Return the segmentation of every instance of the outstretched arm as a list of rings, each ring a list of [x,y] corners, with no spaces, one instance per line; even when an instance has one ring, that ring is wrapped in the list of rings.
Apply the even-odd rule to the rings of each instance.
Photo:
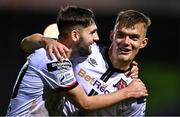
[[[32,53],[34,50],[45,46],[46,45],[46,41],[48,40],[44,39],[43,40],[43,35],[39,34],[41,33],[36,33],[34,34],[33,34],[24,38],[23,39],[21,42],[21,47],[24,51],[28,53]]]
[[[63,57],[62,56],[66,58],[66,53],[70,50],[67,47],[60,43],[55,40],[57,39],[52,38],[48,38],[43,36],[43,35],[39,33],[34,33],[36,34],[33,34],[24,38],[23,39],[21,42],[21,46],[22,50],[28,53],[31,53],[36,49],[43,47],[47,48],[49,54],[50,54],[51,58],[54,56],[51,54],[54,54],[59,60]]]
[[[93,96],[87,96],[80,86],[77,86],[77,87],[73,89],[68,92],[67,96],[74,104],[83,109],[87,111],[91,111],[104,108],[112,105],[122,101],[126,99],[133,98],[137,98],[144,97],[148,96],[148,94],[145,86],[143,82],[139,79],[133,79],[133,80],[128,86],[128,87],[122,89],[115,92],[109,94],[105,94]]]

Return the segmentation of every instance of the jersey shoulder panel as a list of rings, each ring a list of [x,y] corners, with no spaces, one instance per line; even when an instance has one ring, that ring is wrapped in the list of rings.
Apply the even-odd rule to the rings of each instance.
[[[38,74],[40,74],[40,76],[52,89],[57,90],[68,90],[77,86],[77,83],[74,77],[74,73],[72,69],[72,64],[70,60],[68,59],[63,60],[63,62],[58,61],[55,57],[53,60],[50,59],[48,54],[46,50],[43,48],[41,48],[37,50],[32,54],[28,57],[29,66],[28,64],[29,70],[33,71]]]
[[[52,61],[49,56],[47,52],[44,48],[39,48],[41,49],[35,50],[35,52],[30,55],[27,59],[29,64],[33,66],[38,68],[40,65],[44,63],[45,64]],[[54,60],[55,61],[58,59]]]

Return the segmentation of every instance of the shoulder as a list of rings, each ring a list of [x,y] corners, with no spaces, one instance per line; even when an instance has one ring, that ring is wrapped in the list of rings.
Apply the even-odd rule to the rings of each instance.
[[[92,52],[89,56],[84,59],[83,58],[83,57],[77,59],[79,60],[76,61],[76,64],[74,64],[74,69],[76,70],[83,67],[84,68],[93,68],[93,69],[98,66],[98,64],[104,61],[101,53],[101,48],[102,50],[101,46],[100,46],[95,43],[96,44],[91,45],[91,48]],[[80,61],[82,62],[77,62],[77,61]]]
[[[98,43],[95,43],[91,45],[91,49],[94,50],[98,50],[99,49],[99,45],[96,44]]]
[[[39,67],[41,65],[46,64],[53,61],[56,61],[58,59],[54,60],[51,60],[51,59],[48,53],[44,48],[40,48],[40,49],[35,50],[35,52],[30,55],[27,59],[29,64],[35,67]]]

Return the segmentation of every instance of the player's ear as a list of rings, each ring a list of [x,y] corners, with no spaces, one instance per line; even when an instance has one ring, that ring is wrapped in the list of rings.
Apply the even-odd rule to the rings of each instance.
[[[114,35],[114,31],[111,30],[110,33],[110,40],[113,41]]]
[[[79,41],[80,35],[79,31],[75,29],[71,31],[71,35],[72,39],[74,42]]]
[[[148,38],[144,38],[142,41],[141,46],[140,44],[140,48],[144,48],[147,44],[148,42]]]

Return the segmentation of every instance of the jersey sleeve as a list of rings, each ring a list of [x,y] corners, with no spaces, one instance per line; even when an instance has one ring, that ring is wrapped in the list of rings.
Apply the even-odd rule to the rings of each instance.
[[[74,73],[72,68],[72,64],[70,60],[69,59],[65,59],[61,62],[56,60],[50,60],[47,55],[47,53],[41,50],[39,53],[39,51],[35,52],[35,54],[34,55],[30,57],[29,68],[38,73],[36,74],[39,75],[43,81],[45,81],[52,89],[58,91],[56,90],[66,91],[71,89],[77,86],[78,84],[74,76]]]
[[[54,77],[54,79],[58,87],[59,88],[54,88],[57,89],[64,90],[68,90],[73,88],[77,86],[78,84],[75,78],[74,73],[72,68],[72,64],[68,59],[64,59],[66,60],[63,60],[63,62],[56,61],[56,62],[47,63],[46,65],[48,73],[53,77]],[[45,71],[44,73],[46,73],[46,68]]]

